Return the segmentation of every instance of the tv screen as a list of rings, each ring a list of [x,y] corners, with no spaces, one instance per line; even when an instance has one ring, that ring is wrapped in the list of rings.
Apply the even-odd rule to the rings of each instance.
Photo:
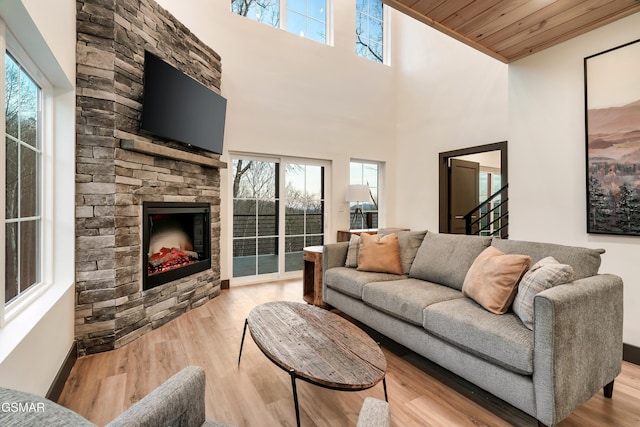
[[[150,52],[145,51],[143,102],[140,130],[163,138],[203,149],[215,153],[222,154],[227,100],[212,90],[183,73]]]

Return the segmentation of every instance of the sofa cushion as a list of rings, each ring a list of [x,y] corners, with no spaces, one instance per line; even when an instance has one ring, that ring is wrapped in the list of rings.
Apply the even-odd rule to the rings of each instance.
[[[362,288],[362,300],[369,305],[408,322],[421,326],[423,322],[423,314],[424,308],[431,304],[457,298],[462,298],[461,292],[451,288],[421,280],[408,278],[401,280],[369,283]]]
[[[370,235],[365,233],[361,235],[357,270],[364,271],[388,273],[402,275],[402,268],[397,234],[392,234],[384,236],[376,235]]]
[[[335,267],[325,271],[323,280],[326,286],[358,299],[362,299],[362,288],[364,284],[374,282],[398,280],[406,277],[405,276],[392,274],[359,271],[353,268],[341,267]]]
[[[570,265],[574,271],[574,279],[576,280],[596,275],[600,266],[601,260],[601,254],[605,250],[569,246],[547,243],[511,240],[495,238],[491,244],[493,246],[505,253],[513,254],[515,253],[529,255],[531,258],[532,265],[536,263],[547,256],[551,256],[556,259],[559,263]]]
[[[515,314],[511,312],[503,315],[496,315],[484,309],[472,300],[465,298],[461,298],[430,305],[425,308],[423,325],[426,330],[442,339],[493,363],[515,372],[529,375],[533,373],[533,360],[534,338],[533,332],[525,327]]]
[[[518,284],[523,276],[529,269],[531,260],[527,255],[505,254],[494,247],[488,247],[477,257],[468,271],[462,289],[463,295],[472,299],[489,311],[496,314],[504,314],[509,309],[518,290]]]
[[[360,241],[360,235],[352,234],[350,238],[348,248],[346,260],[345,267],[349,267],[354,268],[358,267],[358,261]]]
[[[427,234],[427,230],[419,231],[398,230],[390,229],[380,229],[377,233],[381,235],[397,234],[403,273],[408,275],[417,252],[424,239],[425,235]]]
[[[573,270],[571,266],[566,264],[561,264],[552,257],[546,257],[535,264],[523,277],[518,287],[518,291],[513,304],[513,309],[515,313],[521,320],[527,328],[533,329],[534,315],[534,298],[538,293],[555,286],[567,283],[573,280]]]
[[[485,237],[462,235],[432,233],[428,231],[416,255],[408,276],[440,284],[456,289],[461,290],[467,271],[480,253],[491,244],[491,237]]]

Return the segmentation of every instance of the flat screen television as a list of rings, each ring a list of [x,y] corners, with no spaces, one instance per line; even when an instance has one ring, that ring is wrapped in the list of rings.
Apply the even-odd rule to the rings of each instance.
[[[210,89],[175,68],[152,53],[145,51],[143,96],[140,131],[215,153],[222,154],[227,100]]]

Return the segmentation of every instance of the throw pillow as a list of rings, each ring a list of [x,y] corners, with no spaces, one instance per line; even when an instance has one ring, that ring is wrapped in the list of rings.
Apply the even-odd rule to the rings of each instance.
[[[517,291],[517,285],[530,266],[530,257],[525,255],[506,254],[493,247],[488,247],[477,257],[466,274],[461,293],[475,301],[489,311],[496,314],[505,314],[512,303]]]
[[[408,275],[417,252],[421,245],[428,230],[418,231],[411,231],[407,230],[395,231],[392,229],[381,229],[377,232],[382,236],[395,233],[398,237],[398,241],[400,250],[400,255],[403,272],[403,274]]]
[[[362,271],[381,272],[402,275],[402,268],[399,249],[398,238],[396,234],[392,234],[384,236],[376,235],[371,235],[364,233],[360,236],[361,242],[359,253],[357,270]]]
[[[546,257],[537,262],[523,277],[518,287],[518,291],[513,304],[513,310],[518,316],[527,328],[533,330],[534,312],[534,298],[536,294],[552,287],[570,282],[574,279],[574,270],[570,265],[564,264],[560,264],[554,257]]]
[[[349,242],[346,260],[345,267],[349,267],[354,268],[358,267],[358,263],[359,249],[361,239],[359,235],[352,234]]]
[[[491,245],[492,237],[488,236],[476,236],[456,234],[444,234],[428,232],[416,254],[410,270],[409,277],[423,280],[461,290],[464,283],[465,275],[475,260],[481,252]]]

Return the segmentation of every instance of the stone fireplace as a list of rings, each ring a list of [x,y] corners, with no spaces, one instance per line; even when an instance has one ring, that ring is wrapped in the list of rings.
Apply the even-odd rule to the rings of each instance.
[[[220,168],[225,166],[217,155],[186,148],[174,143],[144,136],[138,132],[143,86],[143,64],[145,48],[220,94],[221,64],[219,55],[193,35],[188,29],[152,0],[77,0],[76,163],[76,336],[79,356],[118,348],[187,311],[205,303],[220,293]],[[148,274],[149,257],[153,256],[143,235],[148,223],[147,209],[154,209],[161,204],[169,208],[206,207],[206,214],[181,213],[173,219],[182,228],[178,233],[193,240],[182,248],[176,243],[178,251],[197,255],[191,264],[200,266],[185,276],[169,275],[167,280],[148,279],[166,274]],[[198,230],[203,231],[204,242],[198,240]],[[161,221],[163,213],[156,213],[156,220]]]

